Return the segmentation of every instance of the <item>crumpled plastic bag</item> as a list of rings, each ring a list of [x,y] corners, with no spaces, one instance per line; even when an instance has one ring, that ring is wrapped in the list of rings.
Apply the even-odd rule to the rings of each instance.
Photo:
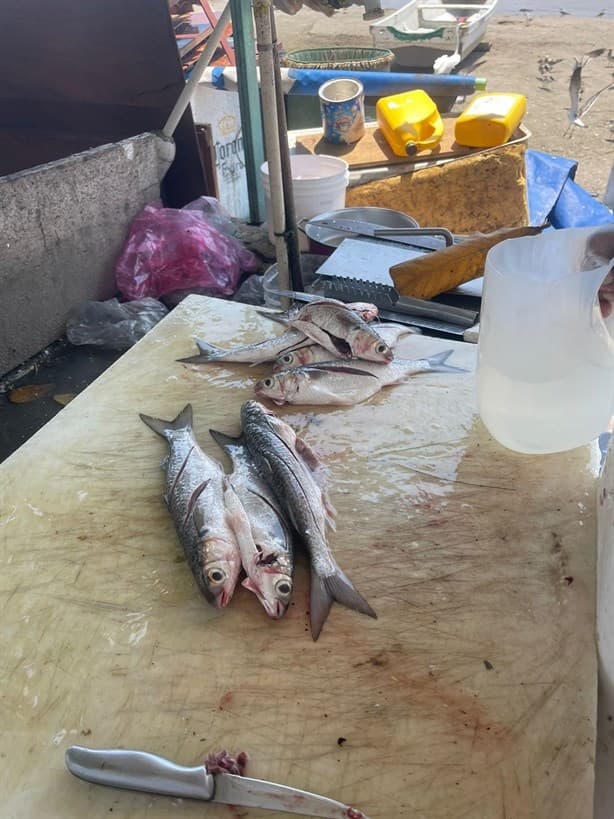
[[[212,296],[231,296],[236,289],[243,271],[253,271],[257,265],[256,257],[238,241],[222,233],[200,211],[166,208],[148,205],[134,219],[128,236],[115,267],[116,284],[120,293],[127,299],[157,298],[173,291],[195,288]]]
[[[224,207],[216,197],[202,196],[185,205],[181,210],[197,211],[211,224],[222,233],[229,236],[234,236],[236,232],[236,225],[228,211]]]
[[[168,309],[160,302],[153,298],[149,298],[123,303],[114,298],[104,302],[87,301],[72,310],[69,315],[66,326],[66,335],[72,345],[93,345],[118,350],[127,350],[140,339],[168,313]]]

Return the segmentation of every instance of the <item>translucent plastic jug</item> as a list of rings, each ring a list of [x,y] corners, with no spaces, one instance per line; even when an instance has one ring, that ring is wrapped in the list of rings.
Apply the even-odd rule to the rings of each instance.
[[[614,410],[614,313],[604,320],[598,301],[598,291],[607,275],[614,269],[614,224],[600,228],[575,228],[547,231],[539,235],[502,241],[489,251],[486,262],[478,350],[477,390],[479,412],[486,427],[501,444],[515,451],[534,454],[564,451],[588,443],[607,429]]]

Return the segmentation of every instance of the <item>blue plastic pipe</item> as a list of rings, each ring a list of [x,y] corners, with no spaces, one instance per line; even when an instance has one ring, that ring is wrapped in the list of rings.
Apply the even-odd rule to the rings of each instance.
[[[420,88],[434,96],[447,96],[468,95],[486,88],[486,79],[471,76],[451,74],[433,74],[356,71],[347,71],[289,68],[288,76],[294,83],[289,93],[293,95],[316,95],[322,83],[335,78],[350,78],[360,81],[364,88],[365,96],[379,97]]]

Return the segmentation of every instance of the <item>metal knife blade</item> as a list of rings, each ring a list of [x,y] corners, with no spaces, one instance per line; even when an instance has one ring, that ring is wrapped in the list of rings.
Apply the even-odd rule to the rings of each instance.
[[[454,243],[454,236],[446,228],[434,228],[404,227],[392,228],[361,220],[337,218],[311,220],[314,226],[327,228],[357,235],[361,235],[413,246],[426,250],[436,250]]]
[[[204,765],[189,767],[179,765],[163,757],[142,751],[119,749],[92,749],[81,746],[71,746],[66,750],[65,759],[68,770],[81,779],[97,784],[182,798],[189,798],[226,804],[287,812],[327,819],[369,819],[363,813],[344,804],[326,797],[271,782],[223,773],[210,775]]]
[[[314,817],[322,817],[326,819],[347,819],[351,817],[358,819],[369,819],[363,813],[344,804],[326,797],[270,782],[229,774],[219,774],[214,776],[215,782],[215,791],[212,801],[221,803],[247,807],[256,807],[276,811],[284,811]]]

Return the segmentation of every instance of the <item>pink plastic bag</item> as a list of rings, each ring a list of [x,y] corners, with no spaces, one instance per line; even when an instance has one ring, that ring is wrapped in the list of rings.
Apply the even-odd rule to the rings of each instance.
[[[213,296],[231,296],[237,288],[242,271],[253,271],[257,265],[256,257],[237,240],[220,232],[199,211],[170,209],[148,205],[135,218],[115,268],[116,285],[123,297],[130,300],[152,297],[156,298],[173,291],[194,288]]]

